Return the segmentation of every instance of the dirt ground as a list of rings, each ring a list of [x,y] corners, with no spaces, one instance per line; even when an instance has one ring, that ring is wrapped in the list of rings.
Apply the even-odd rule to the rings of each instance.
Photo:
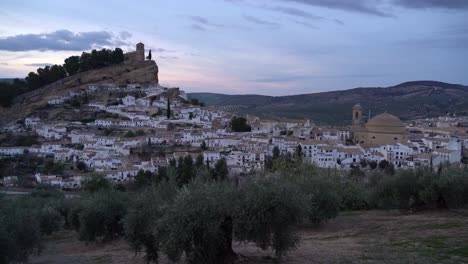
[[[312,263],[417,263],[425,264],[436,263],[468,263],[468,212],[438,211],[429,211],[403,215],[397,211],[367,211],[363,212],[345,212],[335,219],[317,228],[302,228],[301,233],[301,242],[299,247],[282,259],[281,263],[295,263],[299,264]],[[87,245],[76,240],[76,234],[69,232],[64,232],[55,235],[48,239],[46,247],[41,256],[31,258],[31,263],[39,264],[54,263],[88,264],[107,263],[145,263],[142,255],[135,255],[124,241],[117,241],[106,245],[93,243]],[[266,252],[248,244],[235,244],[234,249],[240,256],[240,263],[252,264],[267,263],[278,263],[271,257],[273,252]],[[171,263],[163,258],[160,263]]]

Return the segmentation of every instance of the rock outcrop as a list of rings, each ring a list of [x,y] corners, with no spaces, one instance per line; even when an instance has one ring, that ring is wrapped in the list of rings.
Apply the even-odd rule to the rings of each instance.
[[[62,79],[33,91],[24,94],[14,99],[13,104],[11,108],[3,108],[0,113],[1,123],[10,122],[21,118],[39,108],[46,106],[49,97],[67,95],[70,91],[78,89],[85,89],[92,84],[114,84],[119,86],[133,83],[137,83],[143,85],[150,85],[158,84],[158,65],[153,61],[149,60],[131,64],[118,64],[99,69],[92,70],[84,72]]]

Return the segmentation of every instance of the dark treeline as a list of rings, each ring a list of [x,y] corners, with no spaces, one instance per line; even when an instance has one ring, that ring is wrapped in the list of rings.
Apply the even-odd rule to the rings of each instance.
[[[0,263],[23,262],[43,249],[43,238],[62,228],[76,231],[77,237],[84,242],[106,242],[118,239],[125,239],[136,253],[143,253],[148,263],[156,263],[162,254],[172,261],[185,261],[189,263],[233,263],[237,256],[232,247],[233,241],[249,242],[263,250],[270,249],[275,253],[274,258],[279,259],[299,244],[299,228],[303,225],[314,226],[337,216],[340,210],[383,209],[416,210],[426,208],[458,208],[468,205],[468,170],[442,167],[436,169],[426,168],[393,172],[377,169],[373,175],[367,179],[358,174],[343,175],[340,171],[321,169],[309,164],[304,164],[299,158],[277,155],[273,161],[272,171],[244,177],[237,182],[217,174],[225,172],[224,165],[210,170],[204,163],[201,155],[193,162],[188,156],[177,161],[173,160],[168,168],[158,173],[139,173],[136,180],[140,188],[138,192],[126,192],[119,184],[115,185],[100,175],[84,182],[81,197],[65,199],[59,191],[43,187],[37,190],[30,196],[0,201]]]
[[[10,106],[13,98],[26,92],[31,91],[66,77],[90,70],[96,69],[123,62],[124,58],[123,51],[119,48],[115,48],[115,50],[106,49],[98,50],[94,50],[90,53],[84,52],[79,56],[72,56],[66,59],[65,60],[63,65],[58,65],[46,66],[43,68],[38,68],[36,72],[31,72],[26,76],[24,80],[15,79],[13,83],[0,83],[0,104],[6,107]]]

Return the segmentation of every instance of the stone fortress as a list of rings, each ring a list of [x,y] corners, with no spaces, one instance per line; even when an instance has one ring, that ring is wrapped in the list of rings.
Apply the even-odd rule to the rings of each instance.
[[[124,54],[124,64],[133,64],[143,62],[145,61],[145,51],[144,44],[140,42],[137,44],[136,45],[136,51],[129,52]]]
[[[390,145],[400,143],[406,143],[408,140],[408,133],[406,128],[399,118],[386,112],[369,119],[367,123],[363,123],[362,118],[362,108],[360,104],[356,104],[352,110],[353,114],[351,130],[353,142],[357,144],[368,145]]]

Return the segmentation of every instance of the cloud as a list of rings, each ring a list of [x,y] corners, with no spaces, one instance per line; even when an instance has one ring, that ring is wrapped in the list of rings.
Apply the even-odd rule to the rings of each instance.
[[[381,7],[382,0],[345,0],[347,1],[339,0],[282,0],[288,2],[294,2],[303,4],[307,5],[316,6],[334,9],[338,9],[348,11],[358,12],[385,17],[392,16],[391,14],[381,10],[380,5]]]
[[[434,8],[457,9],[468,9],[468,1],[464,0],[394,0],[393,2],[397,5],[409,8],[419,8],[423,9]]]
[[[40,67],[51,66],[54,64],[48,63],[33,63],[29,64],[24,64],[25,66],[32,67]]]
[[[344,25],[344,22],[342,20],[336,19],[332,19],[332,21],[340,25]]]
[[[131,37],[132,35],[132,34],[126,31],[122,31],[121,33],[120,31],[119,37],[123,40],[125,40]]]
[[[160,59],[168,60],[172,60],[177,59],[179,58],[176,56],[159,56]]]
[[[312,29],[318,29],[318,27],[307,22],[300,21],[296,20],[291,20],[295,23],[306,27]]]
[[[54,51],[79,51],[91,49],[96,47],[129,45],[125,40],[115,36],[111,32],[103,31],[77,32],[75,33],[65,29],[49,32],[51,33],[29,34],[22,34],[1,38],[0,39],[0,50],[13,51],[29,51],[34,50],[45,51],[49,50]],[[128,39],[129,34],[124,33],[123,36]]]
[[[204,25],[207,26],[220,27],[224,27],[224,25],[220,24],[213,23],[209,21],[205,18],[200,16],[189,16],[189,20],[190,19],[194,22],[198,24]]]
[[[321,7],[346,11],[355,12],[384,17],[394,17],[394,15],[388,11],[388,7],[399,7],[417,9],[432,9],[437,8],[459,10],[468,10],[468,0],[272,0],[269,2],[296,3],[311,6]],[[307,17],[309,13],[302,10],[290,7],[284,8],[277,8],[277,11],[293,15]],[[235,3],[246,2],[251,0],[226,0],[224,1]],[[315,16],[311,13],[310,19]]]
[[[239,25],[232,25],[220,24],[214,23],[203,17],[199,16],[188,16],[188,19],[194,22],[190,27],[192,30],[201,31],[207,31],[207,28],[211,27],[214,28],[230,28],[247,31],[252,29],[247,27]]]
[[[278,12],[285,14],[302,18],[312,20],[320,20],[324,19],[324,17],[307,12],[306,11],[291,7],[271,6],[263,6],[265,9]]]
[[[252,23],[257,24],[269,26],[275,27],[279,27],[281,25],[277,23],[264,20],[251,16],[247,15],[243,15],[244,19]]]
[[[5,65],[6,66],[10,64],[4,62],[0,62],[0,65]]]
[[[192,24],[190,28],[197,31],[206,31],[206,30],[205,28],[201,26],[196,24]]]
[[[151,48],[152,52],[158,52],[162,53],[169,52],[176,52],[173,50],[169,50],[162,48],[152,48],[152,50]]]

